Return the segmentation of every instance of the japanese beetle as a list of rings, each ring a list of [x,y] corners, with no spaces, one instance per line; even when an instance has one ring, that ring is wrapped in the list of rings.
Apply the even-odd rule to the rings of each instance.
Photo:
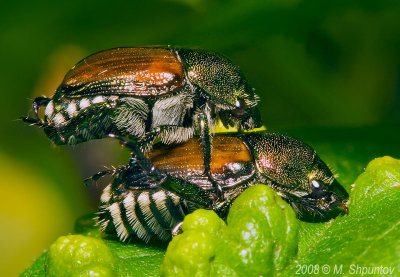
[[[251,185],[266,184],[273,188],[287,201],[292,205],[301,219],[306,214],[324,219],[330,213],[336,210],[335,217],[340,211],[347,212],[347,207],[344,201],[348,196],[346,191],[340,186],[327,166],[310,146],[292,137],[270,133],[249,133],[238,137],[218,136],[213,137],[213,150],[210,171],[223,182],[222,189],[222,197],[218,197],[212,184],[203,172],[204,166],[202,162],[201,146],[197,139],[192,139],[183,144],[175,146],[157,144],[148,157],[160,173],[160,179],[157,183],[138,167],[134,160],[116,174],[113,182],[104,191],[101,198],[99,220],[102,230],[106,232],[115,232],[122,241],[136,236],[145,241],[155,237],[162,240],[168,240],[171,236],[170,230],[183,219],[184,215],[198,208],[214,209],[223,219],[226,215],[233,200]]]
[[[211,134],[217,121],[221,120],[224,126],[247,130],[263,126],[257,108],[258,98],[238,67],[226,58],[218,54],[203,50],[165,47],[139,47],[137,48],[118,48],[102,51],[87,57],[79,62],[68,72],[52,98],[39,97],[34,100],[33,107],[36,118],[23,118],[24,121],[42,127],[49,138],[57,145],[67,144],[71,145],[90,140],[103,138],[111,134],[119,136],[127,136],[133,141],[142,143],[140,147],[136,147],[134,151],[138,158],[143,159],[143,152],[150,149],[155,139],[159,138],[165,144],[180,143],[188,140],[198,132],[202,140],[205,171],[209,176],[209,161],[211,153]],[[38,114],[39,107],[45,107],[43,120]],[[142,160],[140,164],[144,165],[148,163]]]

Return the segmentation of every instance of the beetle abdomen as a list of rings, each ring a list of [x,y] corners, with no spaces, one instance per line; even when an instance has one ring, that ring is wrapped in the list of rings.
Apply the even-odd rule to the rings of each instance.
[[[66,99],[64,98],[51,100],[46,106],[44,119],[48,124],[44,129],[46,133],[55,144],[75,144],[93,139],[99,139],[110,133],[118,132],[117,128],[112,120],[112,105],[116,105],[116,101],[118,100],[118,96],[96,96],[94,97],[85,97],[74,99]]]
[[[143,96],[156,96],[165,94],[175,90],[184,83],[184,70],[182,64],[171,50],[159,48],[116,48],[99,52],[85,58],[76,65],[68,72],[59,88],[64,95],[71,97],[79,97],[85,95],[113,95],[117,94]]]
[[[178,223],[183,220],[184,215],[188,213],[188,207],[186,202],[175,194],[171,192],[161,189],[147,190],[121,190],[113,187],[113,184],[105,188],[101,197],[100,209],[98,217],[99,225],[103,232],[114,232],[114,229],[121,241],[125,241],[135,237],[139,238],[146,242],[155,237],[163,241],[171,240],[171,229]]]
[[[50,138],[57,144],[74,144],[92,139],[99,139],[110,133],[128,135],[140,139],[144,137],[146,133],[159,126],[177,126],[161,133],[160,138],[168,143],[179,143],[187,140],[193,136],[194,130],[193,126],[182,127],[184,118],[191,107],[190,97],[183,93],[166,99],[161,98],[153,103],[150,101],[139,97],[129,96],[106,95],[102,96],[88,96],[77,98],[70,98],[62,97],[51,100],[47,105],[45,111],[45,121],[49,123],[46,133],[50,134]],[[151,121],[151,125],[145,123]]]

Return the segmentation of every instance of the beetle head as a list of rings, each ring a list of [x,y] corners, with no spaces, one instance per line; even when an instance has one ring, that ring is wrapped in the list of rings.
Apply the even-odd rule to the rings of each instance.
[[[202,50],[179,49],[179,53],[186,68],[187,76],[191,83],[200,88],[201,93],[207,100],[211,102],[218,114],[222,114],[221,119],[225,124],[247,130],[263,126],[257,109],[258,97],[238,67],[225,57],[215,53]]]
[[[348,195],[346,191],[341,187],[328,167],[310,146],[294,138],[278,134],[249,134],[244,137],[252,151],[261,180],[270,185],[279,192],[297,211],[301,218],[303,213],[307,217],[314,217],[326,218],[326,215],[338,207],[342,208],[342,212],[347,212],[347,208],[344,202]]]

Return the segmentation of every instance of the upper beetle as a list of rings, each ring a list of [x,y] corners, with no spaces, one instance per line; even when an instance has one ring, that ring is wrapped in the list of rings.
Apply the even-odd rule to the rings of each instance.
[[[238,67],[225,57],[215,53],[203,50],[162,47],[141,47],[139,48],[118,48],[102,51],[87,57],[79,62],[68,72],[52,98],[39,97],[34,100],[33,107],[36,118],[22,118],[26,122],[43,127],[46,134],[56,144],[75,144],[93,139],[99,139],[109,135],[128,136],[135,141],[143,142],[142,147],[135,147],[135,153],[145,165],[143,152],[150,147],[156,138],[167,144],[185,142],[196,133],[200,134],[202,140],[205,169],[208,176],[211,151],[211,133],[218,119],[226,126],[247,130],[263,126],[257,108],[258,98]],[[40,118],[38,109],[45,106],[44,117]]]

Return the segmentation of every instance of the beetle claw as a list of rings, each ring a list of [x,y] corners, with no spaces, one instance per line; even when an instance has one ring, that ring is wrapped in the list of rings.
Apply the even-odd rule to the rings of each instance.
[[[42,120],[37,118],[25,117],[21,117],[21,119],[22,121],[27,123],[33,125],[41,127],[50,127],[51,125],[49,123],[45,122]]]
[[[183,222],[182,221],[178,223],[177,223],[173,229],[171,231],[172,237],[174,237],[182,233],[182,226]]]
[[[341,215],[347,215],[349,213],[349,209],[346,203],[345,202],[341,202],[343,203],[340,203],[339,207],[341,207],[343,209]]]

